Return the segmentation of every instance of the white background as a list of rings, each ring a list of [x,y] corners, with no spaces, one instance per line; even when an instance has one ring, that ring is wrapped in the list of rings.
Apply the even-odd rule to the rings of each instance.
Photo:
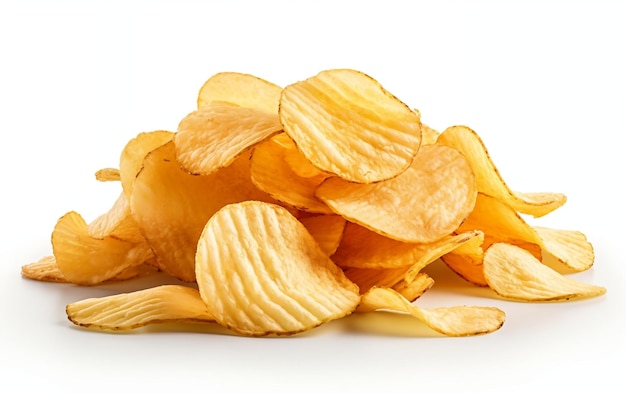
[[[0,386],[16,386],[19,391],[136,391],[176,389],[223,392],[253,390],[294,391],[427,391],[620,391],[611,379],[621,375],[625,351],[625,292],[624,210],[626,102],[624,2],[588,1],[471,2],[361,1],[333,1],[95,2],[0,2],[0,111],[2,187],[0,209]],[[521,304],[494,299],[468,286],[439,267],[431,267],[440,278],[423,300],[423,305],[495,305],[507,312],[507,321],[500,331],[485,336],[452,339],[434,335],[410,318],[383,315],[353,316],[290,339],[258,339],[229,336],[222,330],[191,327],[181,333],[167,326],[128,334],[101,334],[74,328],[65,317],[64,305],[77,300],[140,288],[153,282],[136,282],[89,288],[29,281],[20,277],[20,267],[51,253],[50,233],[58,217],[73,209],[89,220],[106,211],[119,193],[119,184],[95,182],[93,174],[99,168],[117,166],[119,153],[126,142],[140,131],[175,130],[180,119],[194,108],[197,91],[207,78],[219,71],[244,71],[284,86],[330,68],[351,67],[370,74],[405,103],[420,110],[424,122],[439,130],[458,124],[468,125],[480,134],[506,182],[515,190],[564,192],[569,198],[565,206],[538,221],[543,226],[582,230],[595,246],[596,262],[592,269],[574,278],[609,288],[602,298],[562,304]]]

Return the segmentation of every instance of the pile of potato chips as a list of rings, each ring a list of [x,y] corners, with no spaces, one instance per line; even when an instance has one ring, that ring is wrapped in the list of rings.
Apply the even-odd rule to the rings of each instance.
[[[405,105],[367,74],[349,69],[331,69],[283,88],[248,74],[226,72],[213,75],[200,89],[197,109],[183,117],[176,131],[142,132],[129,141],[122,150],[118,167],[96,171],[98,181],[119,181],[122,191],[108,212],[88,223],[74,210],[60,217],[51,235],[53,255],[22,267],[22,275],[30,279],[92,286],[113,280],[126,280],[159,271],[180,280],[182,285],[163,285],[139,291],[83,300],[66,306],[67,315],[74,324],[99,330],[125,330],[160,322],[214,322],[244,336],[293,335],[356,312],[392,311],[411,315],[445,336],[469,336],[497,331],[505,321],[505,313],[498,308],[460,305],[455,307],[421,308],[418,300],[435,282],[423,269],[433,261],[441,261],[470,284],[489,288],[503,299],[532,302],[559,301],[603,295],[605,288],[572,280],[565,273],[588,270],[594,262],[594,249],[581,232],[531,226],[522,215],[541,217],[563,205],[567,198],[559,193],[523,193],[512,191],[501,177],[478,134],[466,126],[453,126],[439,133],[421,122],[420,112]]]

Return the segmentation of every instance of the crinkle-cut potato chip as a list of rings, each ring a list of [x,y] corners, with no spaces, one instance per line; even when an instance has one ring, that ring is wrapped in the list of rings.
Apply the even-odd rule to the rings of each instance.
[[[454,126],[446,129],[438,137],[437,144],[453,147],[466,156],[476,176],[478,191],[497,198],[510,206],[516,211],[524,214],[528,214],[538,217],[545,215],[563,205],[566,201],[566,196],[559,193],[524,193],[512,191],[504,181],[491,159],[483,142],[475,131],[465,126]]]
[[[296,146],[294,142],[284,132],[280,137],[280,141],[275,141],[285,148],[284,155],[284,159],[295,174],[300,177],[307,178],[311,178],[323,176],[330,177],[331,175],[316,168],[301,152]],[[286,140],[284,136],[287,136]]]
[[[490,333],[500,329],[505,320],[505,313],[496,307],[464,306],[444,307],[425,309],[411,303],[397,292],[389,288],[380,288],[374,287],[362,296],[361,302],[357,310],[359,312],[384,311],[394,311],[406,313],[420,320],[432,329],[446,336],[470,336]]]
[[[214,319],[208,311],[197,289],[180,285],[163,285],[138,291],[96,298],[90,298],[66,305],[66,314],[71,322],[82,327],[99,330],[123,331],[138,328],[157,323],[190,322],[199,322],[214,323]]]
[[[113,236],[106,236],[101,239],[92,237],[88,233],[88,225],[79,213],[71,211],[60,218],[55,225],[52,235],[52,242],[53,254],[59,269],[69,282],[80,285],[95,285],[111,279],[130,267],[139,265],[153,257],[151,249],[143,239],[137,242],[122,240]]]
[[[280,100],[279,116],[285,132],[290,136],[307,159],[320,170],[334,174],[346,180],[361,183],[371,183],[396,177],[409,167],[419,149],[421,140],[421,129],[420,116],[383,88],[376,80],[361,72],[348,69],[335,69],[321,72],[310,78],[284,87]]]
[[[526,222],[514,209],[498,199],[478,192],[478,197],[473,211],[459,227],[461,231],[479,230],[484,232],[486,240],[485,247],[495,242],[502,242],[515,244],[533,252],[534,257],[541,258],[542,251],[553,256],[568,269],[574,271],[583,271],[588,269],[593,265],[594,259],[593,247],[582,233],[576,231],[544,228],[538,230]]]
[[[198,243],[196,259],[196,270],[198,287],[210,313],[218,323],[242,335],[256,336],[277,335],[289,335],[309,330],[326,322],[346,316],[355,310],[360,300],[358,289],[329,258],[302,224],[285,209],[277,205],[256,201],[248,201],[225,206],[208,221]]]
[[[303,217],[299,218],[300,222],[304,225],[309,232],[318,243],[321,249],[329,256],[333,255],[339,246],[345,230],[347,222],[343,217],[336,215],[312,215],[314,216]]]
[[[63,283],[70,283],[57,266],[55,257],[51,255],[52,256],[46,256],[35,262],[23,265],[21,270],[23,278],[24,277],[32,280],[41,281]]]
[[[190,113],[181,120],[174,138],[177,159],[184,169],[193,174],[209,175],[220,169],[229,165],[241,154],[249,148],[277,133],[282,132],[282,127],[277,114],[257,109],[238,106],[234,104],[223,102],[210,102],[195,111]]]
[[[119,169],[115,168],[103,168],[95,172],[95,176],[96,180],[101,182],[120,181],[120,173]]]
[[[252,182],[261,190],[267,193],[277,200],[291,205],[303,211],[311,213],[333,214],[332,210],[324,203],[315,197],[315,193],[318,188],[329,175],[322,173],[318,176],[306,178],[296,175],[291,169],[284,158],[285,148],[272,140],[268,140],[256,146],[253,151],[250,166]]]
[[[527,251],[517,246],[504,243],[494,243],[485,252],[483,267],[485,278],[489,286],[499,295],[508,299],[530,302],[561,301],[598,296],[603,295],[607,290],[603,287],[576,281],[557,272],[543,264]]]
[[[440,134],[439,132],[432,128],[422,122],[422,140],[421,144],[426,145],[435,144]]]
[[[214,101],[218,101],[229,102],[244,107],[258,109],[273,113],[278,113],[279,102],[282,89],[281,87],[263,79],[249,74],[234,72],[222,72],[213,75],[204,83],[199,92],[197,100],[198,109]]]
[[[357,224],[349,223],[346,227],[344,235],[338,249],[331,259],[342,268],[352,267],[361,268],[396,268],[413,266],[417,265],[424,266],[456,248],[475,237],[481,237],[480,242],[482,238],[482,233],[478,231],[472,231],[446,236],[436,241],[429,243],[406,243],[385,237]]]
[[[363,184],[349,183],[335,176],[328,179],[317,189],[316,196],[327,204],[334,212],[343,216],[349,221],[357,223],[387,237],[404,242],[423,243],[434,242],[455,231],[472,211],[477,195],[474,176],[466,159],[456,150],[445,146],[427,145],[421,148],[410,167],[398,176],[392,179],[372,184]]]
[[[419,273],[410,281],[402,280],[396,284],[391,288],[397,292],[410,302],[413,302],[425,293],[429,289],[434,285],[434,279],[425,273]]]
[[[173,139],[174,133],[169,131],[159,130],[158,131],[142,132],[138,134],[125,145],[120,156],[120,179],[124,193],[129,199],[132,192],[133,184],[138,174],[142,167],[144,159],[149,152],[167,143]]]
[[[190,174],[183,170],[176,160],[174,142],[169,142],[151,152],[145,158],[143,167],[135,180],[133,192],[130,200],[131,212],[144,237],[154,252],[158,267],[170,275],[186,282],[193,282],[195,278],[195,254],[197,242],[205,224],[214,213],[227,204],[249,200],[276,201],[253,185],[250,179],[249,152],[241,155],[230,165],[208,176],[199,176]]]

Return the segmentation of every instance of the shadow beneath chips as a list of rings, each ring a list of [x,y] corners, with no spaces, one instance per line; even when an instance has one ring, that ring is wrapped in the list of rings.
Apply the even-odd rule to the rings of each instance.
[[[406,314],[394,312],[380,311],[375,312],[359,313],[353,314],[343,320],[352,334],[369,335],[404,338],[408,337],[415,338],[435,338],[448,337],[435,331],[416,318]]]

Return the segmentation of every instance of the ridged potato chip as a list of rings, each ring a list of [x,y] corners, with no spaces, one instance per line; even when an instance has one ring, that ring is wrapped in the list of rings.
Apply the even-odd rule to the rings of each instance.
[[[468,160],[476,177],[478,191],[491,196],[498,198],[518,212],[540,217],[562,206],[566,201],[566,196],[559,193],[523,193],[511,191],[501,176],[490,157],[484,144],[474,130],[464,126],[454,126],[446,129],[437,138],[437,144],[453,147],[461,152]]]
[[[576,281],[557,272],[543,264],[527,251],[517,246],[504,243],[497,243],[490,246],[485,252],[483,267],[485,278],[488,284],[497,294],[508,299],[531,302],[546,301],[562,301],[603,295],[607,290],[603,287]]]
[[[176,160],[191,174],[209,175],[220,169],[229,165],[241,154],[249,148],[262,141],[282,131],[282,126],[279,120],[277,113],[267,112],[258,109],[242,107],[233,104],[221,102],[209,102],[197,110],[190,113],[181,120],[174,138],[176,150]]]
[[[260,109],[271,113],[277,113],[282,88],[268,81],[249,74],[234,72],[220,72],[210,77],[203,85],[198,94],[197,103],[198,109],[214,101],[229,102],[238,105],[242,107]]]
[[[383,88],[376,80],[358,71],[346,69],[326,70],[310,78],[285,87],[281,93],[279,115],[285,132],[290,136],[307,159],[320,170],[334,174],[346,180],[361,183],[371,183],[396,177],[410,166],[420,146],[421,138],[421,126],[419,114],[413,111]]]
[[[316,196],[323,201],[336,213],[343,216],[348,220],[359,224],[387,237],[404,242],[423,243],[433,242],[453,233],[473,210],[477,195],[474,175],[466,159],[456,150],[445,146],[427,145],[421,147],[411,166],[400,175],[392,179],[372,184],[363,184],[349,183],[335,176],[328,179],[317,189]]]
[[[216,213],[207,223],[198,242],[196,261],[196,270],[198,287],[210,313],[218,323],[240,334],[252,336],[279,335],[289,335],[305,331],[332,320],[346,316],[354,311],[360,300],[358,289],[328,257],[302,224],[285,209],[277,205],[256,201],[248,201],[226,206]]]
[[[134,329],[157,323],[175,323],[195,322],[214,323],[214,319],[208,311],[197,289],[179,285],[162,285],[138,291],[96,298],[87,299],[66,305],[66,314],[71,322],[82,327],[99,330],[110,330],[117,331]]]
[[[331,256],[335,253],[343,237],[347,222],[345,219],[340,216],[334,215],[322,215],[315,215],[298,218],[301,222],[317,242],[326,255]]]

